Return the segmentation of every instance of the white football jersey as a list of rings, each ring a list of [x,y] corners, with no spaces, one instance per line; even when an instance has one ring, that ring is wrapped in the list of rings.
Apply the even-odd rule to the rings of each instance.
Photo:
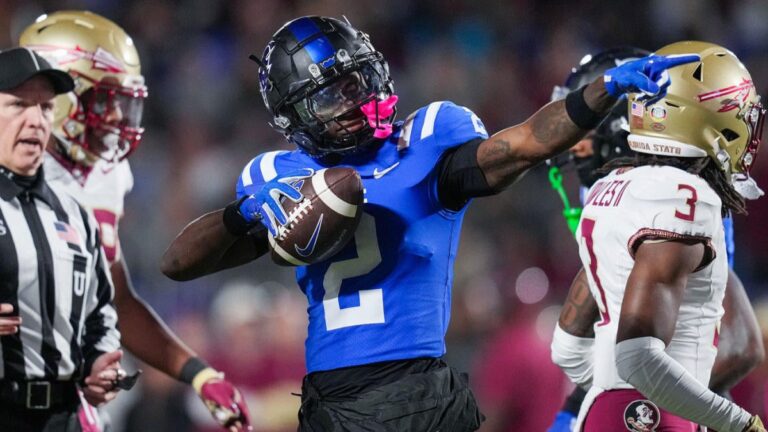
[[[123,214],[125,195],[133,188],[133,177],[128,161],[124,160],[116,164],[99,160],[89,169],[84,170],[81,166],[75,165],[63,157],[46,152],[44,160],[44,170],[46,181],[54,188],[65,191],[75,198],[81,206],[90,212],[99,224],[102,238],[102,244],[107,258],[111,264],[120,259],[120,250],[118,234],[118,223]]]
[[[594,376],[593,385],[601,390],[632,388],[618,376],[615,363],[615,345],[621,307],[627,281],[634,264],[634,253],[642,242],[675,239],[689,239],[702,242],[707,250],[702,266],[689,276],[672,340],[665,351],[701,382],[707,385],[717,352],[716,344],[720,319],[723,313],[722,302],[728,274],[728,268],[721,214],[721,200],[711,187],[701,178],[676,168],[657,166],[645,166],[636,168],[615,170],[592,186],[587,196],[578,232],[580,258],[586,271],[591,291],[600,309],[600,318],[595,325]]]

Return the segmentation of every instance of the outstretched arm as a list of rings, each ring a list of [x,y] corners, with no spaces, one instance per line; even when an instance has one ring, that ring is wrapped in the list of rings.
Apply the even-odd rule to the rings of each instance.
[[[527,169],[569,148],[585,135],[587,131],[597,126],[620,97],[626,93],[643,93],[640,99],[650,97],[649,102],[663,97],[670,82],[666,69],[700,60],[699,55],[663,56],[653,55],[623,64],[606,71],[604,75],[587,86],[568,95],[565,100],[548,103],[522,124],[505,129],[495,134],[481,144],[477,151],[477,162],[484,175],[489,187],[496,191],[500,191],[512,183]]]
[[[723,304],[725,311],[722,321],[717,357],[712,372],[710,382],[710,388],[720,394],[728,391],[765,359],[765,353],[759,326],[743,285],[737,275],[731,270],[729,275]]]
[[[586,128],[579,127],[569,115],[565,100],[548,103],[523,123],[503,130],[496,133],[481,144],[477,151],[478,164],[484,174],[489,186],[493,189],[499,191],[507,187],[528,169],[542,161],[571,147],[587,133],[591,125],[583,124]],[[602,76],[586,87],[583,91],[583,101],[588,109],[592,111],[597,118],[602,119],[618,100],[608,95]],[[573,99],[581,96],[569,96]]]

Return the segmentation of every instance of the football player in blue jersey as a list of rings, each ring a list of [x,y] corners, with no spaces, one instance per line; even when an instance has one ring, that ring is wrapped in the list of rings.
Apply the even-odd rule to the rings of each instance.
[[[720,394],[725,394],[752,370],[765,359],[761,333],[753,310],[743,285],[733,270],[734,248],[732,217],[723,218],[730,271],[723,305],[725,310],[722,322],[717,356],[709,385],[712,390]],[[628,125],[626,104],[617,105],[596,129],[571,149],[568,159],[576,168],[580,184],[580,197],[584,196],[589,187],[605,175],[599,168],[612,160],[633,155],[627,143]],[[582,270],[574,280],[563,307],[558,324],[563,331],[560,335],[570,339],[569,348],[589,351],[594,340],[593,327],[599,316],[598,307],[590,293],[585,274]],[[585,56],[578,66],[574,68],[563,86],[556,86],[553,92],[553,100],[561,99],[574,90],[602,75],[606,70],[619,64],[645,56],[649,52],[636,48],[624,47],[604,51],[592,56]],[[567,399],[548,432],[568,432],[572,430],[582,402],[586,394],[585,388],[578,386]],[[583,355],[567,356],[560,355],[555,362],[566,362],[576,374],[586,378],[590,364],[580,361]],[[555,163],[562,166],[568,163],[561,160]],[[553,353],[562,347],[553,346]]]
[[[283,198],[298,200],[302,195],[288,181],[330,165],[353,166],[360,174],[366,193],[364,212],[352,242],[329,260],[295,269],[297,282],[308,299],[309,326],[306,347],[307,374],[303,383],[299,430],[330,431],[350,430],[468,431],[478,429],[482,418],[464,375],[456,372],[440,360],[446,351],[444,337],[449,321],[453,268],[463,216],[470,198],[498,194],[532,166],[570,147],[603,118],[625,91],[643,92],[650,101],[662,96],[669,83],[666,69],[699,59],[695,56],[664,57],[652,56],[608,70],[605,75],[561,100],[545,106],[523,123],[503,130],[489,137],[480,119],[470,110],[447,101],[433,102],[395,123],[397,98],[384,56],[374,49],[367,35],[346,22],[331,18],[312,16],[291,20],[276,32],[260,58],[251,56],[259,65],[261,92],[275,128],[299,148],[294,151],[275,151],[259,155],[246,164],[237,185],[237,200],[222,210],[210,213],[187,225],[165,253],[161,267],[164,273],[175,280],[187,280],[251,261],[268,252],[267,230],[275,231],[286,219],[280,203]]]

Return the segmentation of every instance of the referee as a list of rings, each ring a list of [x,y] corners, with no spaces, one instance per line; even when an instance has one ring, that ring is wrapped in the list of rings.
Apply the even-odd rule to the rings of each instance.
[[[73,90],[74,84],[68,74],[54,69],[44,59],[28,49],[15,48],[0,52],[0,431],[18,431],[73,432],[92,430],[85,411],[78,415],[81,404],[77,382],[89,383],[83,389],[89,402],[99,404],[114,398],[120,368],[119,333],[116,328],[116,314],[111,302],[113,291],[106,269],[97,226],[67,194],[52,188],[45,182],[41,166],[44,152],[52,130],[54,96]]]

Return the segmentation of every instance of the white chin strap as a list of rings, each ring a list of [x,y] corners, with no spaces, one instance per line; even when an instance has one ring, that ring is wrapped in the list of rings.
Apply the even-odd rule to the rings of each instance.
[[[753,178],[743,174],[733,174],[731,177],[731,181],[736,191],[744,198],[748,200],[755,200],[764,195],[764,191],[759,187]]]

